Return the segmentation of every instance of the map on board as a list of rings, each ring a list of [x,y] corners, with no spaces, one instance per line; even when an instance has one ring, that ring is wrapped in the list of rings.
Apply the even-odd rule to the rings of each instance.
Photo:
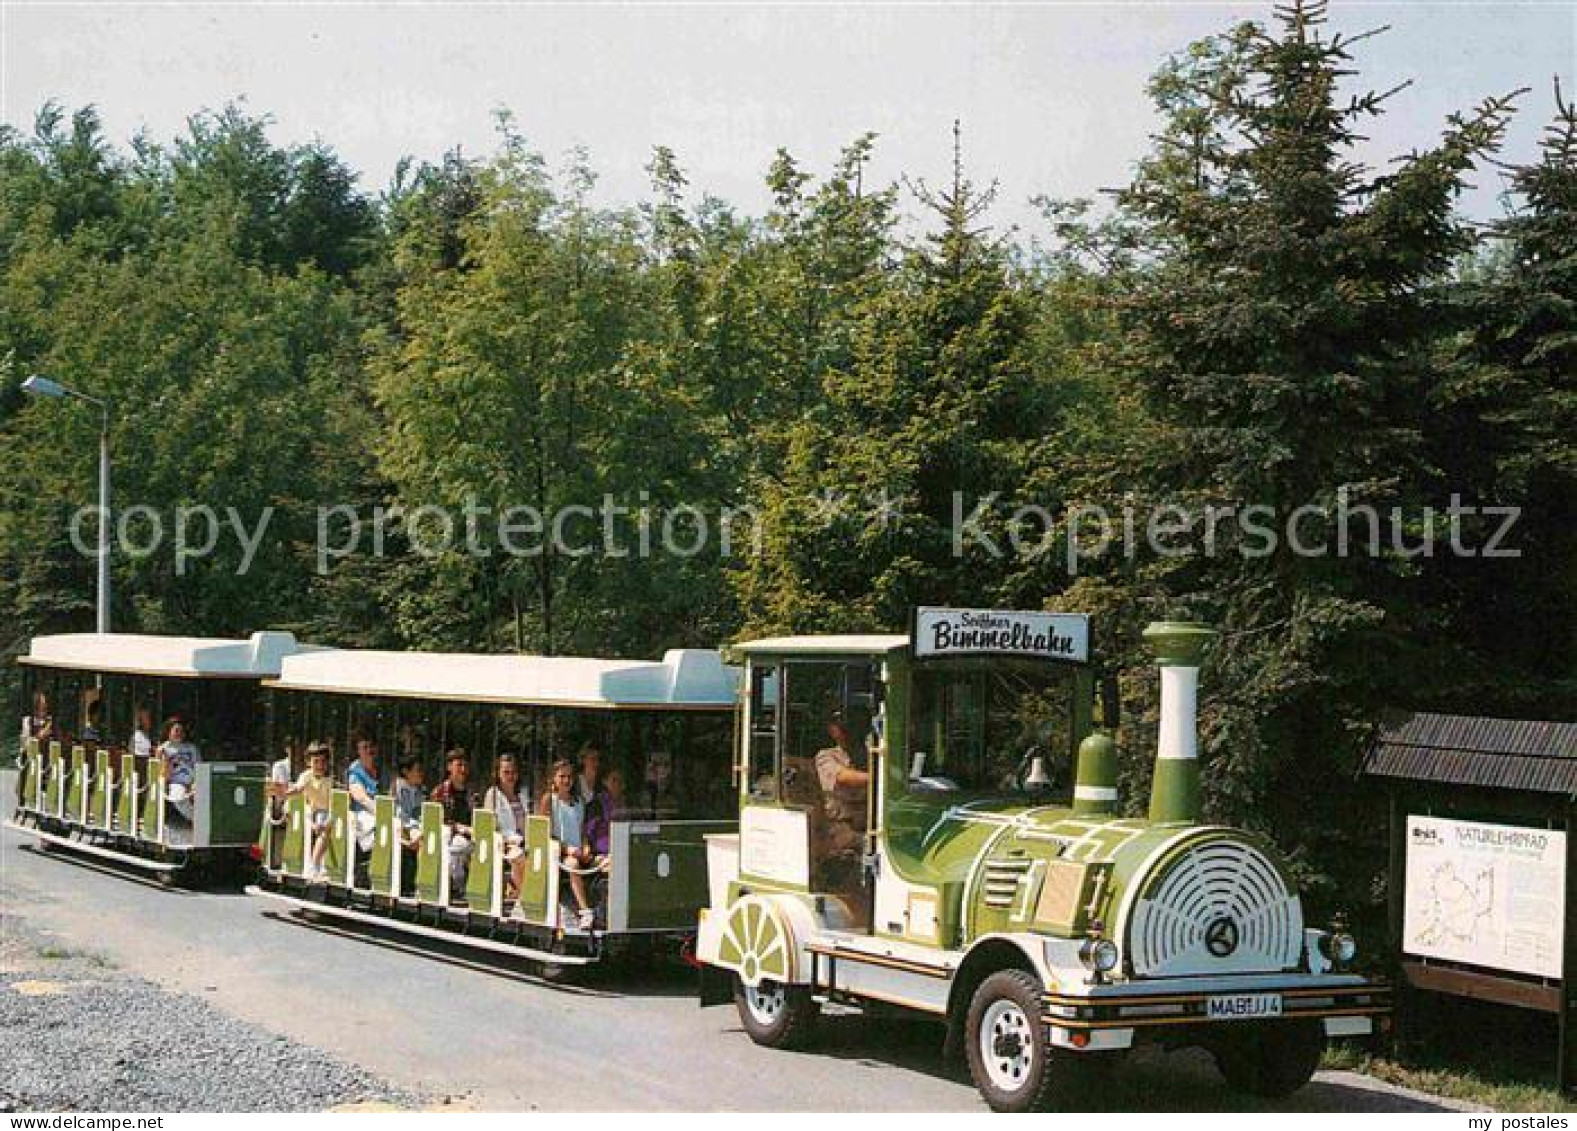
[[[1413,816],[1408,817],[1404,949],[1407,953],[1546,977],[1561,977],[1565,867],[1565,833],[1543,829]]]

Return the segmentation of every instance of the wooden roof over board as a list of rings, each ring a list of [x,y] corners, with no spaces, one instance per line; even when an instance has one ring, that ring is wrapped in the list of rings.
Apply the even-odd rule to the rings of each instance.
[[[1514,720],[1415,712],[1386,722],[1361,771],[1367,777],[1451,784],[1498,790],[1577,796],[1577,723],[1536,720]]]

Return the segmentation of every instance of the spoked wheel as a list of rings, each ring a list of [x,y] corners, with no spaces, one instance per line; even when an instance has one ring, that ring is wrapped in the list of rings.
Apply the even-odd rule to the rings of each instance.
[[[1041,991],[1037,980],[1022,970],[1003,970],[983,980],[972,999],[966,1023],[968,1061],[973,1081],[993,1111],[1022,1113],[1042,1109],[1051,1101],[1053,1053],[1041,1014]]]
[[[1257,1097],[1278,1098],[1288,1096],[1308,1083],[1317,1069],[1326,1045],[1323,1023],[1318,1018],[1245,1025],[1223,1033],[1212,1043],[1211,1050],[1219,1071],[1234,1090]]]
[[[736,976],[734,994],[736,1007],[746,1032],[757,1044],[775,1048],[799,1048],[807,1041],[819,1010],[807,987],[785,985],[779,982],[763,980],[755,986],[749,986]]]

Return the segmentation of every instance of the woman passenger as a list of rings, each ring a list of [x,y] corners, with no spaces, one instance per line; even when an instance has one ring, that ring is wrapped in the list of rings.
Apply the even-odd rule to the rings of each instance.
[[[526,801],[520,794],[521,776],[518,757],[510,752],[499,755],[496,763],[493,783],[484,795],[483,806],[494,814],[502,840],[505,860],[510,866],[509,888],[506,894],[509,898],[515,898],[520,889],[526,863],[524,848],[528,810]]]
[[[27,719],[26,736],[39,741],[41,748],[46,748],[49,742],[58,738],[56,733],[47,695],[42,690],[34,693],[32,715]]]
[[[145,705],[140,705],[136,708],[134,730],[130,743],[131,752],[138,758],[146,758],[152,755],[154,748],[152,738],[154,732],[153,711]]]
[[[164,760],[168,799],[176,813],[190,825],[194,811],[195,772],[199,757],[198,749],[188,738],[184,723],[179,717],[170,719],[166,726],[166,738],[157,751]]]
[[[628,813],[625,801],[623,772],[616,767],[608,770],[602,777],[601,787],[592,799],[586,810],[586,838],[591,851],[596,855],[605,859],[609,856],[611,848],[611,826],[613,822],[627,819]]]
[[[538,813],[551,819],[552,836],[560,843],[562,861],[568,874],[578,911],[578,922],[583,929],[592,927],[595,917],[587,895],[583,874],[595,861],[585,839],[585,805],[576,792],[576,770],[568,759],[559,759],[552,767],[549,792],[545,793],[539,804]]]

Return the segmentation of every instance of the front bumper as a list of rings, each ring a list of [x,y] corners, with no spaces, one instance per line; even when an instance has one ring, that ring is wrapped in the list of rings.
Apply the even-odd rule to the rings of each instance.
[[[1391,987],[1386,983],[1349,975],[1291,975],[1200,980],[1190,979],[1081,986],[1074,990],[1053,990],[1044,996],[1043,1022],[1051,1029],[1053,1043],[1063,1047],[1093,1050],[1129,1047],[1138,1031],[1154,1031],[1157,1036],[1169,1030],[1230,1028],[1246,1021],[1208,1016],[1210,1000],[1239,995],[1277,995],[1281,1007],[1274,1020],[1321,1019],[1328,1037],[1369,1036],[1391,1011]]]

